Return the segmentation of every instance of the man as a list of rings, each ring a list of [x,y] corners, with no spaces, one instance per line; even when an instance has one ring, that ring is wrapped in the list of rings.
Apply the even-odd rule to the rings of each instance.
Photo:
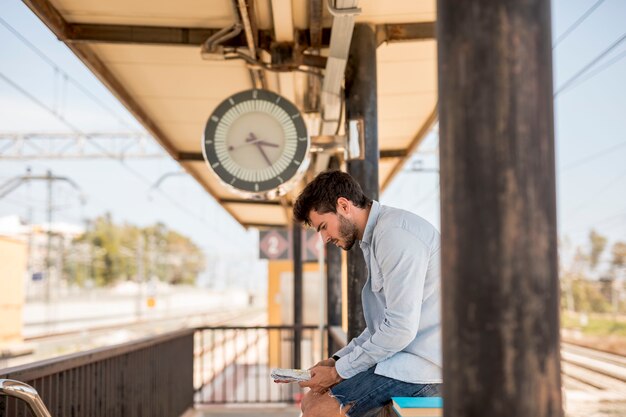
[[[383,206],[364,195],[359,185],[349,174],[338,171],[328,171],[320,174],[306,186],[296,201],[293,212],[296,221],[310,225],[321,234],[325,243],[332,243],[348,252],[358,240],[367,265],[368,279],[361,293],[367,328],[356,338],[330,358],[315,365],[311,370],[312,379],[299,385],[311,388],[302,401],[303,417],[319,417],[342,416],[356,417],[376,415],[394,396],[441,396],[440,271],[440,237],[435,228],[421,217],[403,210]]]

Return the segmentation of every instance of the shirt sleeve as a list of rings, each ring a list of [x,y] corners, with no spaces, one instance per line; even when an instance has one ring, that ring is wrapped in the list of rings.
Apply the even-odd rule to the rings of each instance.
[[[418,330],[426,276],[430,254],[430,248],[414,235],[401,228],[393,228],[383,232],[377,240],[373,255],[383,274],[383,289],[386,301],[384,317],[375,333],[359,344],[355,344],[349,354],[340,358],[335,364],[338,374],[345,379],[349,378],[392,356],[406,347],[415,339]]]
[[[334,355],[340,356],[340,358],[345,356],[352,352],[356,346],[360,346],[366,340],[368,340],[371,335],[368,329],[367,328],[357,337],[352,339],[348,345],[338,351]]]

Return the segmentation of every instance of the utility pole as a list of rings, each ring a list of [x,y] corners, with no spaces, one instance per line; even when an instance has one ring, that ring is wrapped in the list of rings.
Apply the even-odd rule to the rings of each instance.
[[[144,267],[144,245],[145,243],[143,234],[140,231],[137,244],[137,288],[136,311],[136,318],[138,322],[141,318],[142,314],[142,308],[145,278]]]
[[[44,300],[47,306],[50,304],[51,298],[51,242],[52,233],[51,229],[52,225],[52,210],[53,212],[52,203],[53,199],[52,180],[52,173],[48,170],[46,175],[47,187],[47,229],[46,227],[47,237],[45,261],[45,271],[46,269]],[[50,317],[49,313],[47,316]]]
[[[80,194],[81,204],[84,204],[84,197],[81,188],[72,180],[66,177],[54,176],[49,169],[45,176],[33,176],[29,167],[25,175],[11,178],[7,181],[0,185],[0,199],[1,199],[22,185],[31,181],[45,181],[47,185],[47,226],[46,231],[47,237],[45,259],[45,278],[44,297],[45,303],[49,306],[51,299],[51,270],[52,262],[51,258],[52,236],[53,196],[53,181],[62,181],[67,183],[77,190]]]

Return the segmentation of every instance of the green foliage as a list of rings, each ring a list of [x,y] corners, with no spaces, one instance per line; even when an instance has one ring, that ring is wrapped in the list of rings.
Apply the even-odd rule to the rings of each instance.
[[[576,307],[576,311],[583,312],[597,312],[602,313],[611,311],[611,306],[607,299],[602,294],[595,284],[595,283],[585,280],[575,280],[572,284],[574,303]]]
[[[626,319],[622,318],[616,318],[606,315],[592,314],[587,316],[586,320],[581,320],[581,315],[575,314],[563,313],[561,316],[561,327],[568,329],[580,329],[585,334],[599,336],[626,336]]]
[[[599,268],[602,255],[607,246],[607,238],[599,234],[594,229],[589,234],[589,245],[587,249],[580,247],[573,248],[572,256],[567,258],[566,262],[560,264],[561,292],[561,307],[570,312],[601,313],[626,313],[626,303],[620,300],[623,289],[620,291],[620,270],[626,266],[626,242],[615,242],[611,249],[612,260],[609,267]]]
[[[613,246],[611,251],[612,253],[612,266],[617,268],[621,268],[626,267],[626,242],[616,242]]]
[[[591,248],[589,256],[589,260],[591,269],[595,269],[597,267],[600,257],[606,246],[607,242],[607,238],[601,235],[594,230],[591,230],[589,237]]]
[[[194,283],[198,275],[205,267],[204,253],[189,238],[169,229],[162,223],[143,228],[127,224],[117,225],[112,221],[111,216],[107,214],[92,221],[84,235],[76,239],[70,248],[66,248],[66,262],[64,272],[69,281],[81,285],[91,278],[97,286],[103,286],[126,280],[146,280],[155,275],[159,280],[173,284]]]

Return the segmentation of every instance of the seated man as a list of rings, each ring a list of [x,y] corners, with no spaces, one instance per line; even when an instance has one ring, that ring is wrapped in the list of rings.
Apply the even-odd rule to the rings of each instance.
[[[357,182],[349,174],[338,171],[328,171],[318,175],[301,193],[294,206],[294,219],[319,231],[325,243],[332,243],[347,251],[358,241],[367,265],[368,279],[362,291],[363,310],[367,327],[360,335],[329,359],[320,362],[311,369],[312,379],[299,385],[311,389],[302,400],[303,417],[319,417],[342,416],[356,417],[376,415],[395,396],[441,396],[440,266],[440,236],[436,229],[424,219],[410,212],[381,205],[365,196]]]

